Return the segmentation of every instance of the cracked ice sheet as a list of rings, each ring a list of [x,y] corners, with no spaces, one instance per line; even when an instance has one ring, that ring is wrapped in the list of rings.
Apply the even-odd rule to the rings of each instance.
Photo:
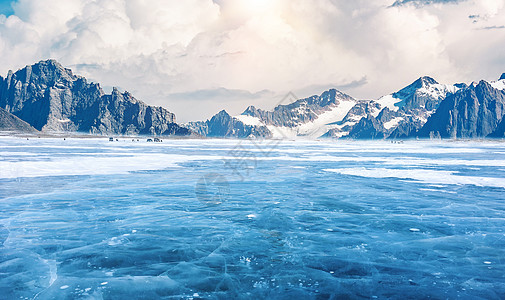
[[[161,144],[76,140],[0,140],[9,146],[0,161],[16,163],[44,162],[58,170],[62,161],[85,159],[88,176],[46,176],[0,180],[0,298],[59,299],[126,299],[136,294],[146,298],[188,299],[257,298],[329,299],[350,298],[382,299],[397,295],[407,298],[443,298],[454,294],[466,299],[478,298],[499,299],[505,292],[505,250],[503,189],[469,184],[434,184],[407,178],[359,177],[321,171],[325,169],[373,169],[411,170],[434,177],[453,176],[503,178],[504,143],[407,142],[401,145],[384,142],[366,142],[298,141],[280,143],[270,157],[261,156],[261,149],[257,151],[257,165],[240,181],[221,162],[238,145],[247,149],[258,149],[254,143],[232,140],[168,141]],[[230,185],[229,194],[220,205],[205,206],[195,195],[195,183],[206,173],[221,173]],[[107,159],[116,164],[126,164],[121,174],[94,174]],[[127,172],[132,168],[164,168],[163,157],[178,165],[153,172]],[[33,155],[15,155],[16,151]],[[442,172],[428,174],[421,170]]]

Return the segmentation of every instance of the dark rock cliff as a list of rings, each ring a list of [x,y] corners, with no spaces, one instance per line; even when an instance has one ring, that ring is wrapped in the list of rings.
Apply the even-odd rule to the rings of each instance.
[[[79,132],[95,134],[122,134],[187,135],[190,131],[177,125],[175,121],[175,115],[163,108],[150,106],[136,99],[129,92],[121,93],[115,88],[110,95],[105,94],[97,83],[88,83],[84,77],[77,76],[54,60],[46,60],[24,68],[14,73],[10,71],[6,78],[0,78],[0,107],[25,121],[38,130],[49,132],[53,131],[64,132]]]

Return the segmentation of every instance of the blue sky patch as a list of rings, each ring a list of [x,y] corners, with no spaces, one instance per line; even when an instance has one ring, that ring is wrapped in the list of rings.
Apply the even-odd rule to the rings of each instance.
[[[12,4],[13,1],[9,0],[0,0],[0,14],[2,14],[8,16],[12,15],[14,12],[11,4]]]

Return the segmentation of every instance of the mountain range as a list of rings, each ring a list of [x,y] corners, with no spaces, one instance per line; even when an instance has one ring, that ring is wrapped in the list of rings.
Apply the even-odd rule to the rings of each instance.
[[[503,138],[505,133],[505,72],[499,80],[490,82],[485,81],[475,82],[469,85],[462,83],[448,85],[439,83],[431,77],[421,77],[403,89],[375,100],[359,100],[334,89],[325,92],[320,95],[298,100],[292,103],[279,105],[271,111],[266,111],[250,106],[241,115],[231,116],[224,110],[206,122],[193,122],[186,124],[188,128],[205,136],[236,137],[243,138],[254,137],[293,138],[298,137],[319,138],[383,139],[432,138],[436,137],[445,138]]]
[[[250,106],[241,115],[233,116],[222,110],[209,120],[177,125],[175,115],[162,107],[151,106],[135,98],[129,93],[113,88],[111,94],[106,94],[97,83],[88,82],[86,78],[77,75],[54,60],[44,60],[15,72],[10,71],[5,78],[0,76],[0,131],[33,132],[76,132],[101,135],[150,135],[165,136],[169,135],[234,138],[340,138],[363,139],[452,138],[505,138],[505,73],[496,81],[488,82],[483,80],[469,84],[460,83],[447,85],[439,83],[431,77],[421,77],[403,89],[375,100],[360,100],[334,89],[304,99],[293,99],[288,103],[282,103],[270,111]]]

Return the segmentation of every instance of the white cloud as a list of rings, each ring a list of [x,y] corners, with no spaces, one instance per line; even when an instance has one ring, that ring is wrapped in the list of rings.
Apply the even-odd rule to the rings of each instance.
[[[14,7],[16,15],[0,18],[0,64],[2,73],[48,58],[55,58],[80,73],[106,86],[117,85],[149,103],[164,106],[172,110],[184,121],[209,117],[222,108],[238,113],[250,104],[270,106],[285,92],[292,90],[318,94],[322,86],[344,86],[345,91],[358,98],[375,98],[398,89],[422,75],[430,75],[445,82],[492,79],[505,71],[505,29],[499,29],[505,22],[505,0],[470,0],[440,4],[448,1],[406,1],[401,5],[392,7],[394,0],[291,0],[191,0],[185,1],[147,0],[19,0]],[[187,98],[196,91],[208,91],[208,100],[199,92],[199,98],[191,101]],[[266,89],[273,93],[257,93]],[[224,88],[234,92],[221,93]]]

